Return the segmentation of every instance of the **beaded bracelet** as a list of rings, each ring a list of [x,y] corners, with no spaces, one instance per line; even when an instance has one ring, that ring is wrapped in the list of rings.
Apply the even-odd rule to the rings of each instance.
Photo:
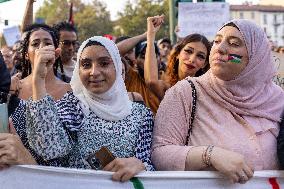
[[[204,164],[208,167],[211,166],[211,157],[212,151],[214,147],[214,145],[211,145],[207,146],[207,148],[203,151],[202,156],[202,160]]]
[[[214,145],[210,145],[208,148],[208,152],[207,150],[208,153],[206,153],[207,157],[206,160],[206,164],[207,166],[211,166],[212,165],[211,162],[211,157],[212,151],[214,147]]]
[[[208,147],[203,151],[202,156],[202,161],[207,167],[206,160],[206,152],[208,148]]]

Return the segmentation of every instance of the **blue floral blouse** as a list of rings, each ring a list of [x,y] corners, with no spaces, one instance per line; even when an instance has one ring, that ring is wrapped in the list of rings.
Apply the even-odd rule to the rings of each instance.
[[[66,166],[76,168],[91,168],[86,159],[91,154],[99,150],[102,146],[106,146],[113,154],[116,157],[124,158],[131,157],[135,157],[139,159],[144,163],[146,170],[154,170],[150,159],[150,152],[152,136],[153,122],[153,115],[151,111],[143,105],[137,103],[133,103],[132,108],[132,113],[122,120],[116,121],[110,121],[97,117],[92,111],[87,115],[83,114],[79,101],[72,92],[68,92],[61,100],[55,102],[51,96],[46,96],[40,100],[36,101],[28,100],[26,106],[26,135],[28,139],[30,147],[42,158],[44,162],[60,162],[58,166]]]

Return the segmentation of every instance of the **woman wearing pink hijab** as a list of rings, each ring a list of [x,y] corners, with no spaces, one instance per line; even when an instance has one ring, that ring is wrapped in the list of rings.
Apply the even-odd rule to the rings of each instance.
[[[276,153],[276,140],[279,130],[278,123],[284,107],[284,93],[282,89],[273,83],[272,79],[276,71],[273,64],[268,40],[264,31],[258,25],[246,20],[233,20],[221,28],[216,35],[209,59],[211,69],[201,77],[195,78],[188,78],[179,82],[168,90],[158,110],[155,122],[152,151],[152,160],[157,170],[170,170],[174,171],[189,170],[216,170],[224,174],[233,182],[245,183],[252,177],[255,170],[269,170],[278,169],[278,165]]]

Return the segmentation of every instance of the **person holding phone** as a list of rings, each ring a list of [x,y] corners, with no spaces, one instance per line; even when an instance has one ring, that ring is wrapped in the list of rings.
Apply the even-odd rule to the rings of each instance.
[[[46,91],[46,86],[45,82],[47,69],[52,66],[47,55],[45,60],[35,65],[32,80],[32,99],[28,100],[27,113],[27,134],[30,146],[35,150],[35,152],[47,160],[68,156],[68,167],[88,169],[92,167],[87,159],[103,147],[106,147],[116,158],[104,167],[103,170],[115,172],[112,178],[117,181],[127,181],[141,171],[146,170],[154,170],[150,158],[151,139],[153,126],[153,115],[151,111],[143,105],[130,101],[126,89],[122,76],[122,64],[118,49],[114,42],[104,37],[96,36],[85,40],[79,49],[74,72],[70,83],[73,91],[67,93],[60,101],[55,101]],[[45,50],[53,50],[49,48]]]

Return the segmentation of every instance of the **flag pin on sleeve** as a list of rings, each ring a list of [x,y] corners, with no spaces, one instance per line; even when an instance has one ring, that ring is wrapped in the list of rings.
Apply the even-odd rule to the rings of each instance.
[[[229,61],[236,64],[240,64],[241,62],[242,56],[235,54],[229,54],[228,61]]]

